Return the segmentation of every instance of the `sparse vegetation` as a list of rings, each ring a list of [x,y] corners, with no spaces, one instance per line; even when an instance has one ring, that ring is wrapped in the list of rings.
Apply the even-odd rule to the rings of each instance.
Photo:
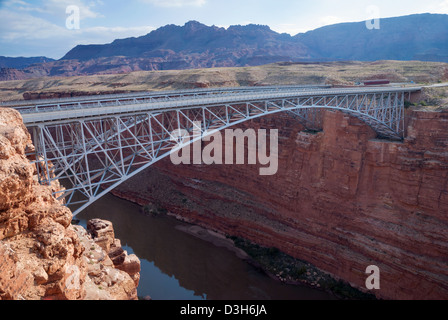
[[[150,215],[155,217],[157,216],[166,215],[168,212],[168,210],[163,207],[159,204],[150,203],[146,205],[142,207],[142,209],[145,214]]]
[[[439,88],[428,88],[424,90],[423,99],[421,103],[419,104],[422,106],[430,106],[447,107],[448,105],[448,87],[441,87]]]
[[[238,237],[230,236],[228,237],[233,240],[235,246],[243,250],[253,259],[252,263],[267,273],[277,278],[283,282],[292,284],[301,283],[307,284],[317,288],[331,292],[336,296],[341,299],[370,300],[377,299],[374,295],[365,293],[354,288],[347,283],[333,278],[329,275],[320,270],[309,263],[303,261],[292,257],[282,252],[277,248],[268,248],[260,246],[249,241]]]
[[[393,82],[437,83],[447,81],[448,63],[407,61],[354,62],[334,62],[309,64],[297,63],[278,63],[254,67],[197,69],[191,70],[141,71],[124,74],[107,75],[81,76],[64,78],[58,77],[53,77],[0,82],[0,101],[17,100],[22,100],[24,92],[43,93],[50,97],[62,93],[81,94],[115,93],[118,87],[120,92],[150,91],[195,88],[199,85],[211,87],[228,87],[248,85],[279,85],[302,84],[347,84],[352,85],[357,81],[367,79],[386,78]]]
[[[406,109],[412,106],[414,106],[414,104],[407,100],[405,100],[404,105],[404,106]]]
[[[310,134],[315,135],[323,131],[323,130],[306,129],[305,129],[304,132]]]

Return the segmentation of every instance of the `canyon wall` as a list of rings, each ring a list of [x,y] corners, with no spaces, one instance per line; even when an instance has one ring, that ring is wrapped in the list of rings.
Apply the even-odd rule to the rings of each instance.
[[[34,148],[19,112],[11,109],[0,108],[0,300],[66,300],[120,300],[137,299],[137,288],[139,280],[140,262],[135,255],[129,255],[121,247],[119,240],[115,238],[112,224],[108,221],[92,220],[88,222],[88,230],[71,224],[72,212],[52,195],[53,191],[62,190],[57,180],[50,186],[43,186],[38,183],[35,167],[25,155]]]
[[[317,133],[307,133],[295,119],[285,114],[258,119],[239,125],[241,129],[252,128],[279,129],[279,169],[277,175],[260,177],[258,165],[173,165],[168,157],[114,190],[115,194],[144,205],[150,203],[154,206],[167,209],[182,219],[223,233],[248,239],[265,246],[277,248],[295,257],[306,261],[360,289],[365,291],[366,268],[371,265],[379,266],[381,289],[372,291],[380,299],[448,299],[448,112],[407,111],[407,137],[403,143],[377,139],[372,129],[357,119],[339,112],[326,111],[324,115],[324,131]]]

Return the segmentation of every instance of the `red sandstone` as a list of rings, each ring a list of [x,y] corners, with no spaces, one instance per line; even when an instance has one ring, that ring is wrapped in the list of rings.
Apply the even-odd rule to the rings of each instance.
[[[0,300],[83,300],[120,300],[137,299],[137,290],[140,268],[140,262],[135,255],[129,255],[122,250],[118,240],[114,238],[112,224],[106,221],[91,221],[90,225],[91,236],[83,227],[71,225],[72,212],[53,196],[52,192],[62,189],[56,180],[51,186],[39,185],[35,166],[25,157],[25,151],[33,148],[29,135],[18,112],[11,109],[0,108]]]
[[[379,266],[381,273],[381,289],[372,293],[383,299],[448,299],[448,112],[407,111],[407,137],[403,143],[375,139],[376,135],[372,129],[357,119],[338,112],[326,111],[324,117],[324,131],[317,134],[304,133],[297,121],[285,114],[248,122],[240,128],[279,128],[279,170],[276,176],[259,176],[257,166],[205,165],[173,166],[168,158],[120,186],[114,193],[143,205],[151,201],[189,221],[226,234],[243,237],[265,246],[276,247],[293,256],[305,260],[365,291],[366,267],[373,264]]]

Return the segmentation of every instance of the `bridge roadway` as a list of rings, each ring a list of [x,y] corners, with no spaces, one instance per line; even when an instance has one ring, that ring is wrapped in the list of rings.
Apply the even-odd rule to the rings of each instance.
[[[24,112],[32,112],[33,109],[38,109],[59,106],[59,107],[79,105],[92,103],[92,101],[100,101],[105,103],[118,100],[122,101],[135,102],[154,99],[164,99],[189,96],[198,96],[211,95],[219,93],[230,93],[258,91],[273,91],[287,89],[293,89],[304,90],[313,88],[320,89],[331,88],[331,85],[320,85],[298,85],[276,86],[257,86],[225,87],[209,88],[187,89],[147,92],[140,92],[117,94],[85,96],[49,99],[27,100],[2,102],[0,106],[17,108]]]
[[[80,105],[72,104],[64,108],[59,105],[52,104],[52,107],[42,107],[41,109],[35,106],[30,109],[17,108],[22,114],[24,122],[27,127],[51,123],[64,123],[85,118],[105,118],[103,117],[125,114],[136,114],[140,112],[155,111],[163,111],[177,109],[185,109],[194,108],[200,106],[206,106],[221,105],[229,103],[244,103],[248,102],[252,103],[300,97],[344,96],[371,93],[379,94],[396,93],[406,93],[420,91],[422,87],[381,87],[325,88],[281,87],[254,87],[250,90],[235,91],[231,88],[228,92],[223,88],[217,90],[212,94],[200,95],[191,95],[192,91],[187,95],[170,96],[165,98],[161,98],[153,99],[154,96],[148,96],[142,101],[132,99],[131,102],[120,101],[120,99],[104,100],[98,100],[90,99],[88,104]],[[197,92],[205,92],[202,89]],[[129,100],[130,97],[125,97]]]

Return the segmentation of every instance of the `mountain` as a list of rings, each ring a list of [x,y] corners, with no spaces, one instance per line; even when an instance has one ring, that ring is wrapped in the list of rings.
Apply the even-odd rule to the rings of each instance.
[[[190,21],[183,26],[167,25],[139,38],[131,38],[118,40],[106,45],[81,45],[74,48],[65,55],[61,60],[69,60],[76,59],[82,61],[99,58],[123,56],[129,58],[146,58],[154,62],[167,62],[167,65],[160,65],[164,69],[196,67],[231,66],[252,65],[293,59],[309,59],[307,48],[288,34],[280,34],[273,31],[267,26],[258,25],[232,26],[227,29],[214,26],[207,26],[196,21]]]
[[[27,58],[23,57],[10,57],[0,56],[0,68],[6,68],[23,69],[31,65],[36,64],[50,62],[55,60],[50,58],[44,57],[31,57]]]
[[[438,14],[417,14],[403,17],[380,19],[380,29],[368,29],[365,22],[338,24],[324,27],[298,35],[294,38],[311,50],[313,58],[317,60],[354,60],[363,61],[386,60],[417,60],[443,62],[448,62],[448,15]]]
[[[160,58],[167,61],[184,61],[187,68],[189,60],[206,61],[201,67],[227,65],[240,66],[268,62],[312,60],[316,61],[341,60],[359,60],[363,61],[384,60],[424,60],[448,62],[448,15],[436,14],[418,14],[400,17],[380,19],[380,29],[368,29],[365,22],[346,23],[327,26],[292,37],[287,34],[278,34],[267,26],[256,25],[232,26],[227,29],[207,26],[193,20],[182,26],[168,25],[141,37],[116,40],[110,44],[77,46],[67,53],[61,60],[76,59],[82,61],[98,58],[121,56],[132,58]]]
[[[190,21],[183,26],[167,25],[141,37],[116,40],[109,44],[97,45],[78,45],[71,50],[60,60],[34,64],[20,70],[0,69],[0,80],[24,79],[43,76],[66,76],[125,73],[133,71],[162,70],[175,70],[200,68],[254,66],[277,62],[312,62],[343,60],[373,61],[380,60],[414,60],[448,62],[448,14],[418,14],[400,17],[380,19],[380,29],[369,30],[364,22],[343,23],[324,27],[298,35],[280,34],[263,25],[231,26],[227,29],[214,26],[207,26],[196,21]]]

